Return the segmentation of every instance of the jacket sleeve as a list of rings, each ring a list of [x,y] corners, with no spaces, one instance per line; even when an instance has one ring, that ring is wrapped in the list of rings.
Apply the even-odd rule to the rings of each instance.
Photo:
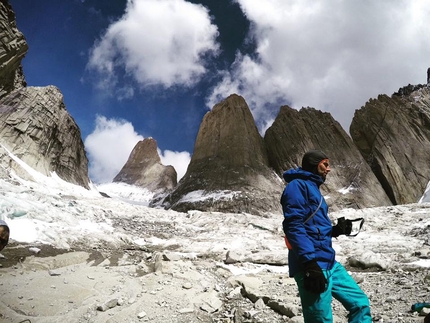
[[[314,245],[308,235],[304,223],[310,214],[310,207],[307,198],[307,191],[306,184],[297,180],[292,180],[286,187],[281,198],[281,203],[282,205],[284,218],[283,223],[283,230],[292,248],[292,250],[296,255],[300,263],[304,263],[316,258]]]

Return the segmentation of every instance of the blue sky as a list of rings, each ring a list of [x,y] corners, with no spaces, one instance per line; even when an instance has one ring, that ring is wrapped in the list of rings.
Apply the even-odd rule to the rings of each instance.
[[[163,163],[174,165],[180,178],[185,172],[191,156],[199,126],[204,115],[217,103],[233,92],[242,95],[250,107],[262,135],[275,118],[280,106],[287,104],[296,109],[306,106],[329,112],[348,131],[354,112],[380,93],[391,94],[407,84],[426,83],[426,70],[430,65],[430,19],[430,2],[423,0],[360,2],[329,0],[323,2],[282,0],[247,0],[208,0],[204,1],[162,0],[105,1],[97,0],[39,0],[9,0],[16,14],[18,29],[24,33],[30,48],[23,61],[24,73],[29,86],[55,85],[62,91],[67,109],[80,127],[90,163],[90,178],[97,183],[109,182],[119,172],[137,141],[150,136],[157,141]]]

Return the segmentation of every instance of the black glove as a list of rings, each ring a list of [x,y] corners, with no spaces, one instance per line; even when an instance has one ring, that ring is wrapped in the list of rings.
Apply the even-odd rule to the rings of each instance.
[[[336,225],[332,227],[332,237],[338,237],[338,236],[343,234],[346,235],[350,235],[352,230],[352,221],[344,218],[345,217],[340,217],[342,218],[338,218],[338,221]]]
[[[311,260],[303,265],[304,269],[304,288],[308,291],[316,294],[320,294],[326,290],[327,281],[323,273],[316,260]]]

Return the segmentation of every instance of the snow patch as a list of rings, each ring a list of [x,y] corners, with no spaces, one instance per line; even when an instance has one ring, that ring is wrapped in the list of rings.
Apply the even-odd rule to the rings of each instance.
[[[234,191],[224,190],[226,191],[216,191],[207,193],[203,190],[198,190],[189,193],[182,197],[179,202],[191,202],[189,203],[199,202],[207,200],[225,200],[229,199],[230,200],[234,198],[238,195],[240,194],[240,192]]]

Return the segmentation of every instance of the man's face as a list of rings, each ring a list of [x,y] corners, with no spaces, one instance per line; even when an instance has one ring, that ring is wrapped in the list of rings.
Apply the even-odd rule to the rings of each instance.
[[[8,228],[4,226],[0,226],[0,251],[4,249],[4,247],[8,244],[9,238],[9,230]]]
[[[327,174],[330,172],[330,164],[328,159],[324,159],[318,164],[317,169],[319,175],[326,179]]]

